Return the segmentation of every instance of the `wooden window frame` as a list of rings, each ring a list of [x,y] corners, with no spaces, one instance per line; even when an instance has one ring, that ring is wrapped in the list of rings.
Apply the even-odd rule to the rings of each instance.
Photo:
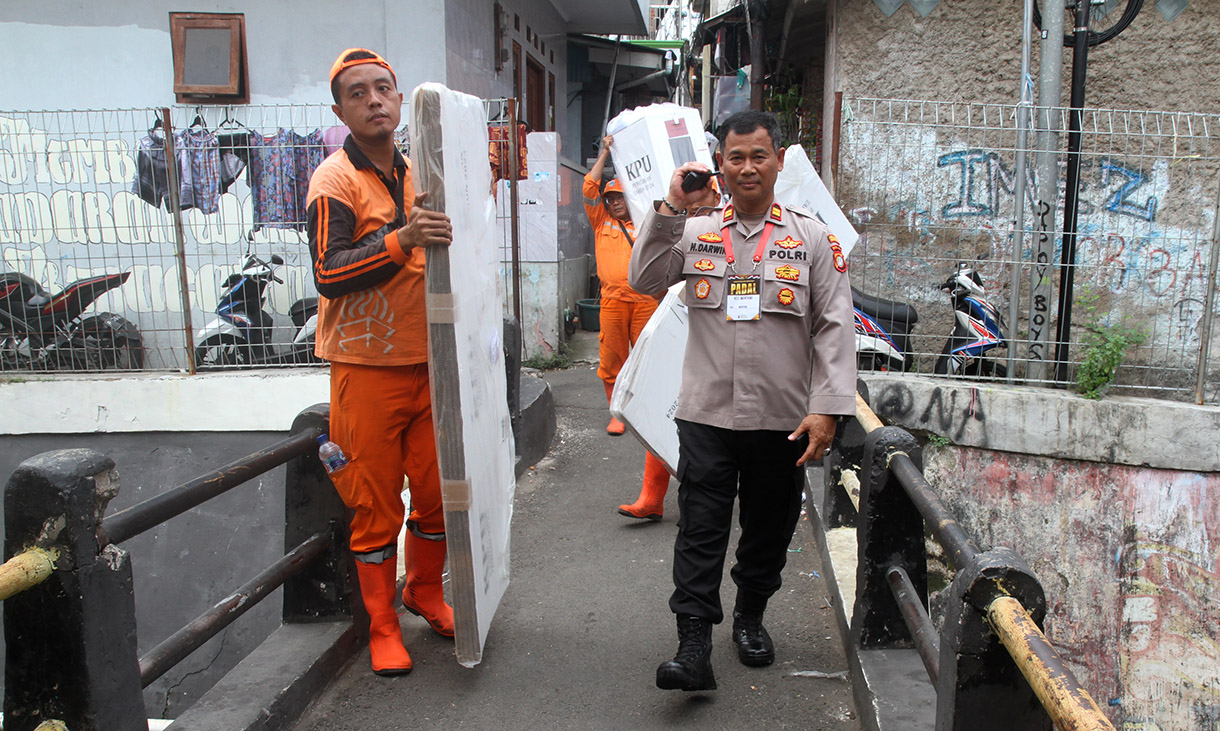
[[[174,70],[174,92],[179,103],[247,103],[249,99],[248,69],[245,36],[244,14],[230,13],[197,13],[169,12]],[[186,32],[191,29],[226,29],[230,32],[229,79],[225,84],[188,84],[183,80],[186,74],[185,61]]]

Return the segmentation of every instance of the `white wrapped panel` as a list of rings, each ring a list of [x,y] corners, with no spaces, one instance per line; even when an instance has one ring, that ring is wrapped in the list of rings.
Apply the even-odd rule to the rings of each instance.
[[[678,438],[674,415],[676,411],[682,376],[682,368],[687,337],[687,307],[680,298],[685,284],[680,282],[671,287],[642,331],[617,377],[610,404],[610,413],[624,422],[646,448],[661,460],[672,473],[676,473],[678,458]]]
[[[485,115],[481,100],[431,83],[418,86],[412,94],[411,134],[416,190],[429,193],[422,206],[448,213],[454,229],[451,247],[431,247],[427,253],[429,364],[448,549],[450,586],[455,622],[455,650],[458,661],[469,668],[479,663],[490,623],[509,581],[509,540],[515,482],[513,437],[507,402],[501,295]]]
[[[840,243],[844,256],[848,255],[859,237],[856,231],[830,194],[801,145],[792,145],[786,148],[783,167],[777,178],[774,192],[776,200],[791,206],[803,208],[815,214],[825,222]]]

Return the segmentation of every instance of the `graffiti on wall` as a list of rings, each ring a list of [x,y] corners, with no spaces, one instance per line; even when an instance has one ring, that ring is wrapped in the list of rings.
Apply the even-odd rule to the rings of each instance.
[[[987,262],[1008,261],[1012,255],[1013,207],[1017,181],[1013,150],[946,142],[935,127],[851,124],[846,132],[842,169],[847,170],[849,217],[861,231],[860,265],[870,267],[866,276],[886,290],[900,290],[908,300],[938,303],[925,284],[943,273],[930,271],[927,262],[950,256]],[[1085,286],[1104,294],[1109,318],[1161,318],[1151,330],[1150,345],[1197,346],[1207,283],[1207,262],[1215,195],[1202,195],[1208,181],[1192,179],[1188,166],[1173,166],[1169,157],[1086,155],[1082,161],[1077,246],[1077,289]],[[1052,232],[1059,228],[1066,190],[1066,159],[1059,160],[1057,207],[1039,206],[1037,172],[1031,160],[1025,182],[1025,228],[1032,231],[1043,218]],[[1063,253],[1061,236],[1038,247],[1029,235],[1022,244],[1022,260],[1033,264],[1028,275],[1037,281],[1052,281]],[[1031,341],[1039,331],[1053,326],[1054,302],[1047,295],[1032,303],[1026,294],[1022,305]],[[1007,270],[984,264],[979,270],[989,290],[1007,291]]]
[[[1220,564],[1220,476],[1082,462],[951,447],[941,457],[925,455],[928,479],[968,530],[987,546],[1007,545],[1027,559],[1046,590],[1048,604],[1047,633],[1104,710],[1123,731],[1214,731],[1220,713]]]

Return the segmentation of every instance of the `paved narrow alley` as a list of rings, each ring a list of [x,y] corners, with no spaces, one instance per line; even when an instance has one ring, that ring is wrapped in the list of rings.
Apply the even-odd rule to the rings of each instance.
[[[520,729],[799,728],[852,731],[858,728],[845,662],[807,520],[802,520],[791,547],[782,590],[772,599],[766,623],[777,644],[777,662],[767,668],[747,668],[738,662],[727,622],[716,627],[713,661],[719,689],[705,694],[658,690],[653,682],[656,665],[672,657],[677,645],[674,619],[667,606],[676,518],[676,483],[672,481],[662,523],[635,522],[616,514],[616,505],[635,499],[642,477],[643,449],[632,436],[610,437],[604,431],[608,418],[602,386],[588,360],[578,360],[574,367],[545,373],[555,398],[559,429],[549,455],[518,481],[513,522],[512,580],[490,631],[480,666],[463,669],[452,657],[452,643],[437,636],[416,616],[403,617],[404,637],[415,664],[411,675],[383,679],[370,674],[365,649],[297,724],[297,731],[378,730],[424,728]],[[732,605],[731,555],[721,596]],[[579,333],[576,354],[579,359],[581,342],[596,335]]]

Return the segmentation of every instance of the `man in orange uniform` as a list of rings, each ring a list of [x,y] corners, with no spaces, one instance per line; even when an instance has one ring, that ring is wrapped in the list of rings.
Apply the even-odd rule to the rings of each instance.
[[[447,215],[418,209],[409,163],[393,145],[403,101],[392,68],[381,56],[363,49],[350,49],[339,55],[330,72],[334,114],[351,130],[341,149],[328,157],[313,174],[307,196],[309,244],[320,301],[316,353],[331,363],[330,438],[344,450],[350,462],[330,476],[343,501],[352,511],[350,547],[355,557],[361,593],[370,619],[371,668],[379,675],[403,675],[412,669],[395,609],[396,547],[405,512],[401,496],[404,473],[409,479],[412,506],[404,548],[407,584],[402,596],[406,609],[425,618],[438,634],[454,636],[452,608],[444,602],[441,577],[447,549],[429,390],[424,271],[425,247],[452,243],[452,229]]]
[[[594,166],[584,178],[583,193],[586,212],[594,231],[596,266],[601,286],[599,320],[599,362],[598,375],[603,381],[608,402],[618,374],[638,336],[658,305],[658,298],[633,291],[627,283],[627,270],[635,235],[622,189],[616,178],[602,186],[602,177],[614,136],[607,135]],[[656,521],[663,517],[663,503],[670,476],[663,463],[650,453],[646,453],[644,478],[640,496],[634,504],[619,506],[618,513],[628,517]],[[606,431],[612,435],[623,435],[626,426],[612,416]]]

